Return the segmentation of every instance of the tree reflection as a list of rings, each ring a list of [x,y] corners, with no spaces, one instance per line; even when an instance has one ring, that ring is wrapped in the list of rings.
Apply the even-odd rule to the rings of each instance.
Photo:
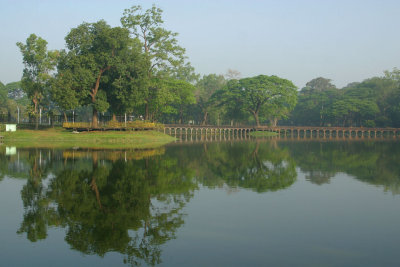
[[[297,175],[294,162],[290,157],[287,150],[283,150],[277,147],[276,143],[270,142],[258,143],[260,142],[250,142],[252,143],[220,144],[209,146],[205,145],[204,150],[204,161],[199,174],[202,183],[209,186],[219,185],[218,181],[222,181],[231,187],[237,187],[249,189],[258,192],[276,191],[291,186],[296,180]]]
[[[94,155],[91,170],[79,170],[68,168],[61,171],[48,181],[48,187],[44,186],[41,182],[43,175],[33,161],[32,168],[32,177],[28,180],[21,193],[24,203],[25,210],[24,219],[18,232],[27,234],[28,239],[33,242],[46,237],[48,226],[60,226],[67,229],[65,239],[72,248],[86,254],[95,254],[102,256],[111,251],[118,252],[125,255],[125,262],[138,266],[142,262],[151,265],[160,263],[161,245],[174,237],[178,228],[184,223],[182,208],[191,197],[196,187],[196,183],[192,180],[193,174],[189,169],[177,168],[177,160],[166,157],[163,161],[159,158],[125,161],[121,159],[109,164],[102,164]]]
[[[340,172],[343,172],[353,176],[357,179],[371,184],[383,186],[385,191],[390,191],[394,194],[400,193],[400,145],[398,142],[371,140],[372,141],[359,142],[355,141],[351,142],[318,142],[314,141],[304,142],[290,142],[280,144],[288,149],[298,165],[305,174],[309,181],[316,184],[329,183],[330,179]]]
[[[31,167],[26,184],[21,191],[21,196],[25,210],[23,222],[17,232],[20,233],[27,232],[27,237],[30,241],[34,242],[47,237],[47,229],[54,217],[54,213],[49,208],[49,201],[46,197],[46,191],[42,181],[48,171],[47,164],[42,163],[42,155],[40,150],[37,149],[29,151],[27,158]]]

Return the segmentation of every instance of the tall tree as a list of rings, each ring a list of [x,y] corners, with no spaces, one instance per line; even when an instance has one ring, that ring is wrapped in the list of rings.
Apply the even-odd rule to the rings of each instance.
[[[55,67],[58,54],[58,51],[47,51],[47,41],[33,34],[31,34],[27,39],[25,44],[18,42],[17,45],[19,47],[23,57],[24,69],[22,79],[22,87],[33,104],[33,113],[36,118],[36,130],[38,127],[38,116],[40,103],[46,94],[45,91],[48,87],[51,76],[51,72]]]
[[[167,30],[162,27],[163,22],[162,17],[162,10],[154,6],[150,9],[143,12],[141,6],[133,6],[129,9],[126,9],[121,20],[123,27],[130,30],[131,34],[141,41],[143,51],[150,62],[147,71],[147,78],[149,81],[144,94],[144,111],[146,120],[152,119],[154,111],[150,108],[160,108],[156,105],[158,97],[163,97],[163,89],[157,81],[161,78],[169,77],[179,77],[183,75],[189,76],[187,72],[193,71],[189,63],[185,63],[185,49],[179,46],[176,37],[178,34]]]

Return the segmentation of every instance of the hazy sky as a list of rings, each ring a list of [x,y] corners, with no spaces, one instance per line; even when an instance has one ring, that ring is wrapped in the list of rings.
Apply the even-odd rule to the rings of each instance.
[[[6,83],[19,80],[22,75],[23,66],[20,52],[15,44],[19,41],[23,43],[32,32],[48,41],[48,49],[60,49],[65,47],[64,38],[70,29],[84,22],[93,22],[104,18],[111,26],[120,26],[119,20],[124,9],[139,4],[148,9],[153,3],[164,10],[165,28],[179,33],[178,38],[181,46],[186,48],[188,58],[199,74],[215,73],[224,74],[230,68],[240,71],[243,78],[260,74],[275,75],[291,80],[301,89],[307,81],[320,76],[332,79],[334,84],[341,87],[350,82],[358,81],[375,76],[381,76],[384,70],[390,70],[394,67],[400,67],[400,36],[399,32],[400,20],[400,0],[270,0],[162,0],[158,1],[90,0],[0,0],[0,19],[1,31],[0,54],[0,81]]]

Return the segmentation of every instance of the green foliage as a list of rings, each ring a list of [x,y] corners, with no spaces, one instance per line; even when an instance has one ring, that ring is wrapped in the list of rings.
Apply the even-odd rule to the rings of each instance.
[[[73,168],[63,167],[55,171],[46,187],[42,181],[50,171],[45,166],[38,164],[40,155],[37,151],[30,164],[31,168],[29,178],[21,192],[21,196],[25,210],[24,216],[18,234],[26,233],[28,239],[33,242],[46,238],[49,227],[55,226],[65,228],[66,232],[65,241],[74,249],[88,255],[95,254],[102,256],[109,252],[118,252],[124,255],[124,260],[135,266],[143,262],[149,265],[154,265],[161,262],[161,246],[169,240],[175,238],[175,232],[184,224],[182,209],[197,187],[192,178],[194,173],[188,168],[177,168],[178,160],[167,158],[160,163],[155,157],[152,161],[147,158],[127,161],[119,160],[100,165],[98,151],[92,151],[89,163],[83,168],[79,168],[79,161],[73,164]]]
[[[103,86],[111,78],[107,75],[111,68],[116,68],[122,61],[131,42],[128,31],[120,27],[110,27],[105,21],[101,20],[95,23],[83,23],[76,28],[72,29],[65,39],[69,52],[62,52],[58,69],[58,73],[53,88],[53,97],[60,107],[65,110],[75,108],[78,103],[82,105],[91,105],[93,108],[93,122],[97,125],[97,111],[104,112],[110,107],[107,101],[107,94]]]
[[[333,89],[336,89],[335,85],[332,84],[330,79],[328,79],[321,77],[319,77],[312,80],[307,83],[305,88],[302,89],[304,90],[308,90],[316,92],[320,92]]]
[[[177,80],[172,79],[164,81],[164,87],[166,88],[166,92],[169,96],[169,102],[165,103],[165,106],[169,104],[170,108],[168,111],[166,110],[162,113],[169,113],[176,114],[180,123],[184,123],[184,115],[187,114],[191,106],[196,103],[196,101],[194,93],[196,88],[188,82],[181,80]]]
[[[331,84],[329,79],[319,78],[310,81],[305,88],[303,88],[299,94],[299,99],[298,104],[290,115],[289,122],[296,125],[339,126],[389,127],[387,126],[400,127],[400,111],[399,107],[400,99],[400,84],[398,76],[398,70],[394,68],[393,72],[385,71],[385,76],[368,79],[360,83],[352,83],[341,89],[337,89]]]
[[[147,120],[156,120],[159,116],[160,111],[165,110],[167,114],[173,112],[173,108],[164,106],[167,101],[172,100],[171,95],[160,80],[169,78],[185,80],[191,82],[198,77],[193,73],[193,69],[188,62],[185,63],[185,49],[179,46],[176,38],[177,34],[167,30],[162,27],[163,22],[162,17],[162,10],[154,6],[150,9],[143,12],[141,6],[133,6],[129,9],[126,9],[121,20],[122,25],[131,32],[132,35],[140,41],[142,51],[149,63],[145,65],[146,69],[143,73],[145,73],[147,78],[146,82],[147,86],[143,86],[144,90],[139,91],[143,102],[145,118]]]
[[[207,124],[208,117],[211,112],[211,116],[215,117],[216,112],[219,116],[221,110],[215,111],[216,97],[212,97],[215,93],[223,89],[226,84],[226,81],[224,77],[225,76],[213,74],[205,75],[196,83],[196,89],[195,93],[198,111],[202,117],[197,119],[197,121],[201,121],[203,125]]]
[[[5,89],[6,89],[9,100],[10,100],[20,107],[20,109],[25,110],[30,104],[30,100],[27,96],[27,95],[22,88],[22,84],[21,81],[17,81],[19,82],[12,82],[5,85]],[[22,112],[20,115],[24,114]]]
[[[268,117],[275,119],[279,119],[296,106],[297,96],[297,89],[291,81],[274,76],[259,75],[255,77],[238,80],[231,80],[227,85],[225,91],[220,98],[226,98],[229,106],[240,106],[240,108],[250,113],[254,118],[256,125],[260,125],[260,116],[263,120]]]
[[[22,88],[34,105],[34,114],[37,114],[39,106],[44,97],[48,94],[47,89],[48,91],[49,82],[51,77],[50,73],[55,67],[58,54],[58,51],[47,51],[47,42],[34,34],[31,34],[27,39],[25,44],[18,42],[17,45],[19,47],[23,57],[24,69],[21,84]]]
[[[148,71],[163,72],[170,72],[181,66],[184,61],[184,57],[185,49],[179,46],[178,47],[176,36],[178,35],[161,27],[164,22],[162,19],[162,10],[153,5],[153,7],[143,12],[141,6],[133,6],[129,9],[125,9],[121,22],[123,26],[127,29],[137,38],[141,40],[143,51],[149,58],[151,65]]]
[[[6,106],[7,100],[7,92],[5,87],[0,81],[0,105],[1,109]],[[4,112],[4,110],[0,110],[0,112]]]

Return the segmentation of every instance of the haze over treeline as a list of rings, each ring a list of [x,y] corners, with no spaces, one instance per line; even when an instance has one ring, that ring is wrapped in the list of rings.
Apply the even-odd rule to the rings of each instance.
[[[317,77],[309,82],[300,90],[286,77],[280,77],[266,73],[252,77],[242,77],[239,71],[230,69],[224,74],[211,74],[200,76],[190,63],[185,50],[178,42],[176,34],[165,27],[161,9],[155,6],[146,10],[137,5],[125,10],[121,18],[121,26],[112,27],[105,20],[89,23],[84,22],[72,29],[65,38],[65,49],[48,50],[46,40],[34,34],[17,44],[22,54],[25,68],[21,82],[4,85],[0,83],[0,101],[1,111],[9,119],[15,119],[18,108],[36,120],[41,112],[47,116],[63,113],[65,121],[72,111],[82,114],[92,113],[91,120],[96,126],[100,112],[114,117],[129,114],[136,118],[167,123],[226,124],[279,124],[333,126],[363,126],[368,127],[383,126],[400,127],[400,72],[397,68],[386,72],[380,77],[372,77],[364,81],[351,83],[340,89],[335,86],[329,78]]]

